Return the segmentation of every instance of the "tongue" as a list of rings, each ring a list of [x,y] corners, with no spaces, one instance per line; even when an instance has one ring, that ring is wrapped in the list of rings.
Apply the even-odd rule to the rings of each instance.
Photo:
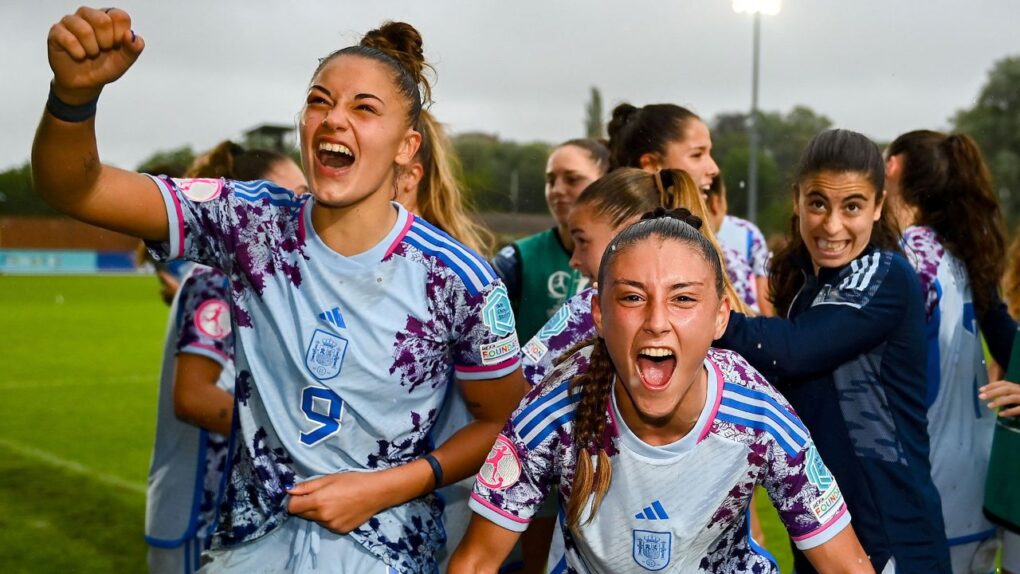
[[[673,372],[676,363],[674,358],[670,358],[662,360],[654,360],[644,357],[639,357],[637,362],[641,377],[648,386],[655,388],[660,388],[666,385]]]
[[[349,155],[321,150],[317,154],[319,161],[325,166],[333,168],[344,168],[350,166],[353,162],[353,158]]]

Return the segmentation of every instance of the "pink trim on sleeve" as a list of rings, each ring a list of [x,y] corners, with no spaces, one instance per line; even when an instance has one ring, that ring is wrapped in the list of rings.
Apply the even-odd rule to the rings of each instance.
[[[714,404],[709,418],[705,426],[700,433],[696,442],[699,443],[707,437],[712,427],[720,408],[723,394],[723,390],[724,378],[721,370],[714,360],[708,359],[716,373],[717,383],[718,386]]]
[[[414,214],[408,212],[407,220],[403,228],[389,247],[383,257],[383,260],[389,258],[397,247],[402,241],[410,229],[413,223],[415,218]]]
[[[477,493],[471,492],[471,498],[482,505],[486,508],[494,512],[507,519],[520,524],[529,524],[530,520],[520,518],[502,509],[497,507],[488,501],[481,497]]]
[[[519,355],[512,358],[500,363],[492,365],[474,366],[467,366],[455,365],[455,371],[457,372],[472,373],[489,372],[502,370],[510,367],[520,361]]]
[[[790,536],[793,541],[798,542],[811,538],[823,532],[843,517],[848,510],[844,501],[842,508],[834,517],[818,528],[804,535],[794,537]]]
[[[167,186],[168,195],[170,196],[173,201],[178,221],[178,253],[172,258],[179,258],[184,256],[185,245],[184,230],[185,225],[183,211],[175,187],[171,185],[167,185],[165,181],[161,182]]]

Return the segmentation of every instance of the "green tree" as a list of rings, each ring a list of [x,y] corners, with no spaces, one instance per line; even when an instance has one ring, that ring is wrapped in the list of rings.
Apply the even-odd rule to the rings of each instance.
[[[1004,212],[1008,220],[1015,223],[1020,219],[1020,55],[1001,59],[993,65],[973,107],[958,111],[952,120],[955,131],[971,135],[979,144],[988,162]]]
[[[470,191],[476,206],[483,211],[496,211],[507,212],[514,211],[540,213],[546,210],[544,195],[544,169],[546,158],[550,151],[550,146],[544,142],[520,143],[500,140],[497,136],[483,133],[465,133],[453,137],[454,146],[463,167],[464,184]]]
[[[758,122],[760,136],[759,163],[759,226],[766,235],[785,231],[791,204],[789,192],[801,151],[815,134],[831,127],[832,123],[828,117],[818,114],[806,106],[796,106],[787,113],[759,111]],[[749,154],[748,113],[728,112],[716,115],[712,121],[713,154],[722,171],[727,188],[730,213],[746,217],[747,201],[746,195]]]
[[[182,176],[188,167],[195,158],[195,154],[193,150],[190,146],[182,146],[182,147],[170,150],[158,151],[154,153],[138,165],[137,171],[144,173],[150,173],[178,177]]]
[[[591,90],[590,98],[586,106],[586,114],[585,129],[586,137],[596,139],[603,138],[605,133],[603,121],[603,106],[600,90],[596,87],[592,85]]]
[[[7,215],[53,215],[58,213],[48,206],[33,190],[31,175],[30,164],[27,162],[20,166],[11,168],[0,173],[0,214]]]

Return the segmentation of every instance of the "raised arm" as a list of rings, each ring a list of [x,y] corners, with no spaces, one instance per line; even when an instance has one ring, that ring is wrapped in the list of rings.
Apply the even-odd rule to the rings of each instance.
[[[49,62],[54,74],[50,95],[33,144],[31,162],[34,188],[47,203],[79,220],[148,240],[166,240],[168,233],[167,215],[157,186],[146,176],[104,165],[100,162],[95,132],[95,112],[96,102],[104,86],[115,81],[131,67],[144,48],[144,41],[132,31],[130,15],[118,8],[101,10],[83,7],[52,26],[47,41]]]

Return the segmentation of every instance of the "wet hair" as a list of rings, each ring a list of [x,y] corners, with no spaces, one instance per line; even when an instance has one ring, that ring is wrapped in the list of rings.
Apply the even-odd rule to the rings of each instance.
[[[976,309],[980,317],[990,307],[1005,267],[1006,253],[1005,226],[1001,209],[992,184],[991,176],[977,143],[970,136],[959,134],[948,135],[930,130],[918,130],[901,135],[889,145],[888,156],[902,156],[901,197],[905,204],[918,209],[920,224],[932,228],[948,250],[966,266]]]
[[[611,154],[611,169],[626,167],[641,168],[640,158],[647,153],[661,155],[665,154],[667,146],[671,141],[683,141],[684,131],[690,121],[701,121],[698,116],[686,108],[672,104],[652,104],[639,108],[627,103],[623,103],[614,108],[607,128],[609,136],[609,146]]]
[[[276,151],[261,149],[247,149],[229,140],[225,140],[204,154],[197,157],[188,168],[185,173],[185,177],[192,178],[223,178],[241,181],[249,181],[263,179],[277,163],[291,159],[287,156]]]
[[[586,152],[592,162],[596,167],[600,176],[604,175],[609,171],[610,165],[610,152],[606,143],[602,140],[591,138],[577,138],[563,142],[554,149],[557,150],[569,146],[576,147]]]
[[[419,211],[424,219],[434,224],[470,248],[486,256],[491,252],[493,241],[491,233],[468,214],[466,193],[459,180],[460,164],[454,152],[453,147],[442,126],[428,110],[422,110],[415,130],[422,134],[422,141],[414,160],[422,164],[423,174],[417,190],[417,200]]]
[[[588,369],[570,382],[569,392],[582,394],[576,409],[572,432],[576,457],[576,467],[566,512],[568,527],[573,529],[581,525],[582,514],[590,496],[594,495],[591,511],[585,523],[590,522],[596,514],[611,484],[612,472],[608,452],[613,450],[612,435],[607,432],[606,413],[615,378],[615,370],[604,338],[598,337],[594,340]],[[603,256],[599,272],[599,280],[602,284],[609,269],[619,255],[639,243],[653,238],[673,241],[693,247],[714,270],[716,294],[722,299],[725,273],[715,245],[704,233],[702,220],[685,208],[671,209],[658,208],[624,230],[611,241]],[[592,455],[597,458],[593,468],[591,461]]]
[[[425,61],[422,46],[422,36],[412,25],[403,22],[387,21],[382,26],[367,33],[358,45],[337,50],[322,58],[313,74],[313,78],[333,59],[340,56],[351,55],[366,58],[385,64],[394,74],[394,82],[398,90],[408,102],[408,125],[417,126],[422,109],[431,103],[431,86],[425,75],[426,70],[433,69]]]
[[[627,167],[612,171],[591,184],[578,197],[574,208],[584,205],[591,206],[594,216],[608,219],[613,228],[619,228],[626,222],[658,208],[672,209],[685,208],[701,221],[707,221],[709,216],[700,190],[688,174],[682,170],[664,169],[654,175],[640,169]],[[746,313],[748,309],[731,285],[728,276],[723,276],[725,291],[733,309]],[[701,233],[707,237],[710,243],[716,246],[717,258],[723,260],[722,252],[711,226],[699,226]]]
[[[849,130],[834,129],[820,132],[808,144],[802,153],[796,174],[793,190],[795,200],[800,194],[799,186],[807,178],[822,172],[850,173],[859,174],[869,181],[875,192],[875,202],[881,202],[884,197],[884,181],[885,167],[879,147],[864,135]],[[799,217],[794,213],[791,218],[788,244],[776,253],[770,265],[770,295],[778,315],[786,316],[790,305],[803,282],[801,262],[810,257],[799,229]],[[893,223],[888,211],[884,209],[872,229],[869,244],[887,250],[900,251],[900,236]]]

